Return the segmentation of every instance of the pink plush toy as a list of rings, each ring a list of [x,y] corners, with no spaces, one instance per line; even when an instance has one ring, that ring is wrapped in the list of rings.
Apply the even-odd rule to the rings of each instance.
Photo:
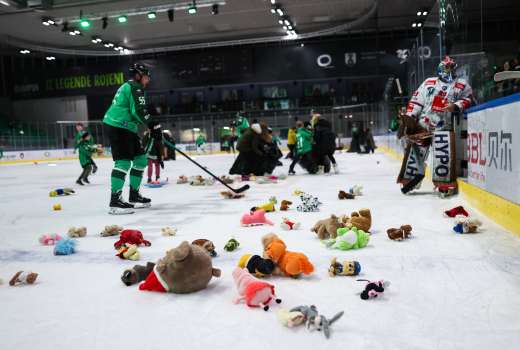
[[[283,222],[281,224],[281,228],[285,230],[296,230],[299,228],[300,224],[297,222],[292,221],[287,218],[283,218]]]
[[[269,303],[274,299],[278,304],[281,303],[281,299],[276,298],[275,291],[275,287],[271,284],[257,279],[251,275],[247,269],[243,269],[239,267],[236,267],[232,274],[240,296],[234,300],[235,305],[241,302],[245,302],[248,307],[262,307],[265,311],[269,311]]]
[[[267,224],[269,225],[273,225],[273,223],[265,217],[265,211],[262,209],[258,209],[248,214],[244,214],[241,220],[241,225],[244,226],[255,226]]]
[[[62,239],[62,238],[60,235],[56,234],[45,234],[41,236],[40,235],[39,242],[43,245],[55,245],[56,242]]]

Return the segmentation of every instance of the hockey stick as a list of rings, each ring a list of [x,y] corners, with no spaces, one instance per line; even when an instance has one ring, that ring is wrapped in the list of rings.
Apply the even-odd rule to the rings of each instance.
[[[505,72],[500,72],[495,74],[494,78],[495,82],[500,82],[505,80],[514,79],[520,79],[520,71],[503,71]]]
[[[212,177],[230,190],[235,193],[240,193],[244,192],[250,188],[251,187],[247,184],[237,189],[232,188],[218,177],[209,171],[204,167],[195,161],[185,153],[177,148],[167,140],[163,139],[164,144],[178,152],[190,161]]]

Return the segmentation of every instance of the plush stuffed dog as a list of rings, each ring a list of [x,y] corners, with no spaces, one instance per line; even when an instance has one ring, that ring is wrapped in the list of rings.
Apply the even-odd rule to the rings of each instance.
[[[262,241],[264,249],[264,258],[268,258],[277,264],[281,271],[283,273],[287,276],[298,277],[302,274],[309,275],[314,271],[314,267],[304,254],[287,251],[285,243],[280,238],[274,234],[268,234],[263,237]]]

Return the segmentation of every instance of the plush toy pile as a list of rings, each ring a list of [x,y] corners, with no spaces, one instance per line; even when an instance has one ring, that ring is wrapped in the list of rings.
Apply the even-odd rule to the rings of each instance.
[[[193,186],[210,186],[214,184],[215,180],[212,178],[205,178],[199,175],[195,176],[193,176],[189,178],[189,184]]]
[[[319,208],[322,203],[318,200],[318,198],[306,193],[300,193],[299,197],[302,203],[297,206],[297,211],[302,212],[314,212],[319,211]]]
[[[232,301],[236,304],[243,302],[249,307],[260,307],[267,311],[269,310],[269,305],[273,299],[277,304],[281,303],[281,299],[276,297],[274,285],[264,281],[257,279],[251,275],[247,269],[243,269],[239,267],[236,267],[232,274],[238,291],[239,296]]]
[[[275,234],[269,234],[262,237],[262,242],[264,249],[264,257],[271,259],[285,276],[289,276],[295,278],[299,277],[303,274],[308,275],[314,271],[314,267],[309,260],[305,254],[288,251],[284,242]]]
[[[348,228],[339,228],[337,231],[337,237],[321,241],[324,245],[330,248],[342,250],[360,249],[364,247],[368,244],[370,236],[363,230],[356,228],[357,227]]]

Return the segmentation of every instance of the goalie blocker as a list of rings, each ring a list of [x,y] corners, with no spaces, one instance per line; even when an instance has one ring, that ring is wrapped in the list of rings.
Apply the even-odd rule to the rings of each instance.
[[[431,147],[432,153],[432,180],[435,187],[441,194],[453,194],[457,191],[456,174],[455,149],[455,144],[454,133],[450,131],[436,131],[428,138],[424,138],[418,141],[412,137],[413,142],[407,146],[401,169],[398,177],[397,182],[403,185],[402,192],[406,193],[417,187],[421,182],[425,174],[425,164]]]

